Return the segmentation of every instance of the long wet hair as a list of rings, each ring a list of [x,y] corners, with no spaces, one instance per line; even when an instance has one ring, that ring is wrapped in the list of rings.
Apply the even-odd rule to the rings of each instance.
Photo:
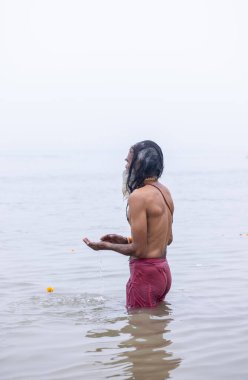
[[[161,148],[154,142],[150,140],[144,140],[133,145],[130,150],[133,154],[132,161],[129,170],[127,181],[127,188],[130,194],[136,189],[143,186],[145,178],[154,177],[159,178],[162,174],[164,167],[163,154]]]

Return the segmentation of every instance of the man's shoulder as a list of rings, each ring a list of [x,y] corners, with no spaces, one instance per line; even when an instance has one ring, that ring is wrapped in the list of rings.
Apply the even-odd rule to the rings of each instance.
[[[145,200],[145,195],[143,189],[144,188],[137,188],[139,189],[135,189],[129,196],[128,200],[129,202],[132,201],[130,202],[137,201],[141,201]]]
[[[170,191],[167,186],[166,186],[160,182],[157,184],[160,186],[158,186],[160,189],[161,190],[166,194],[170,196],[171,198],[171,194]]]

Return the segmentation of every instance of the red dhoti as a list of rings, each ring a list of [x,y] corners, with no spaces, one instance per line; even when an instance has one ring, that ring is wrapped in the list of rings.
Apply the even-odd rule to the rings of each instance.
[[[126,286],[126,304],[127,308],[155,307],[163,300],[170,289],[171,285],[171,275],[169,266],[165,258],[149,258],[145,259],[130,259],[130,278]]]

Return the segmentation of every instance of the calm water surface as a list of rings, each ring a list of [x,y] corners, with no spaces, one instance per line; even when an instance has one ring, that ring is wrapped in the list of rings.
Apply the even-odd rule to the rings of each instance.
[[[125,287],[128,277],[128,258],[112,252],[95,253],[80,243],[83,236],[95,239],[108,232],[130,235],[125,216],[125,206],[120,193],[124,151],[111,153],[95,161],[90,154],[26,155],[1,155],[0,160],[0,211],[1,215],[0,236],[1,262],[0,287],[0,349],[0,378],[4,380],[24,380],[128,379],[181,380],[248,379],[247,353],[248,349],[248,237],[239,235],[248,233],[248,160],[244,157],[203,157],[181,157],[173,158],[163,179],[173,194],[176,207],[174,226],[174,242],[169,249],[168,258],[173,276],[173,286],[165,302],[156,309],[127,312],[125,308]],[[52,294],[45,291],[48,285],[56,288]]]

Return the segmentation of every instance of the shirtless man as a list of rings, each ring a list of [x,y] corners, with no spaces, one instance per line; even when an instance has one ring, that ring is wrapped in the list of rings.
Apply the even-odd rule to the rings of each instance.
[[[145,140],[134,145],[130,148],[126,161],[126,169],[124,173],[123,189],[123,193],[128,199],[128,207],[127,218],[130,224],[131,230],[131,236],[129,238],[114,234],[109,234],[102,237],[99,242],[93,242],[86,238],[82,239],[88,246],[94,250],[111,250],[130,257],[130,278],[127,284],[126,295],[128,308],[153,307],[160,303],[164,299],[170,288],[171,284],[171,276],[169,266],[166,258],[167,246],[173,241],[172,232],[172,226],[174,207],[172,198],[168,189],[158,181],[163,171],[163,155],[159,146],[151,140]]]

